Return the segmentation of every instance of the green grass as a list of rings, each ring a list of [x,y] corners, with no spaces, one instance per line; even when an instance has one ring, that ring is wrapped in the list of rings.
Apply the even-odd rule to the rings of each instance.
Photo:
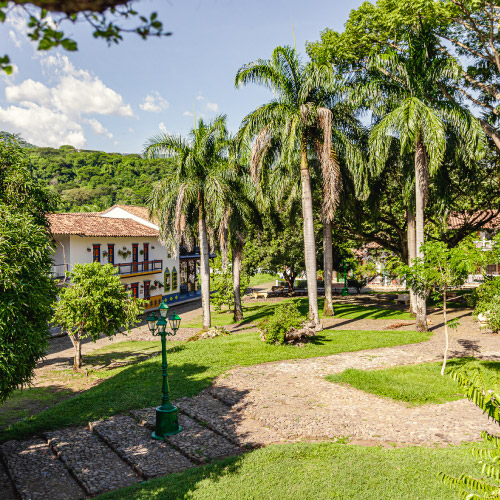
[[[393,309],[346,303],[336,303],[334,298],[334,303],[335,317],[345,319],[378,319],[411,320],[415,318],[408,312]],[[249,325],[260,321],[272,314],[279,302],[259,302],[243,305],[244,317],[243,325]],[[215,326],[226,326],[234,323],[233,319],[232,312],[212,312],[212,324]],[[183,327],[202,328],[202,314],[196,318],[182,323]],[[293,299],[298,301],[301,312],[304,316],[308,313],[308,299],[304,297]],[[324,298],[319,298],[318,301],[321,319],[323,316],[323,310]]]
[[[429,403],[438,404],[463,398],[460,388],[450,377],[440,375],[441,363],[425,363],[411,366],[401,366],[380,370],[366,370],[350,369],[338,374],[328,375],[326,379],[332,382],[349,384],[358,389],[381,396],[386,397],[416,405]],[[480,368],[500,378],[500,362],[483,361]],[[450,360],[447,364],[447,371],[469,360],[463,358],[455,360]]]
[[[344,352],[421,342],[429,338],[428,334],[409,331],[323,331],[304,347],[266,345],[260,339],[258,333],[245,333],[196,342],[168,342],[169,379],[172,397],[193,396],[211,384],[213,379],[235,366],[246,366],[272,361],[323,356]],[[17,423],[0,433],[0,440],[24,437],[45,431],[72,425],[83,425],[90,421],[107,417],[133,409],[152,406],[159,403],[161,379],[160,357],[156,356],[150,359],[133,364],[99,371],[98,376],[102,378],[108,377],[98,385],[62,402],[43,412]],[[98,367],[109,364],[112,359],[129,357],[138,351],[143,353],[151,349],[158,349],[159,342],[130,342],[115,343],[93,352],[91,359]]]
[[[67,397],[74,392],[68,389],[57,387],[33,387],[20,390],[16,390],[3,405],[0,406],[0,429],[5,428],[13,422],[20,420],[45,409]]]
[[[457,476],[463,472],[480,477],[480,470],[466,445],[444,448],[425,448],[415,447],[388,449],[377,447],[363,447],[330,443],[300,443],[294,444],[269,446],[239,457],[235,457],[203,467],[198,467],[119,490],[98,497],[99,500],[147,500],[188,499],[197,500],[271,499],[388,500],[449,500],[457,497],[456,492],[445,485],[438,479],[437,474],[441,471]]]
[[[260,273],[258,274],[254,274],[256,275],[250,277],[248,288],[256,287],[260,285],[275,282],[276,279],[279,279],[277,275],[274,275],[266,273]]]

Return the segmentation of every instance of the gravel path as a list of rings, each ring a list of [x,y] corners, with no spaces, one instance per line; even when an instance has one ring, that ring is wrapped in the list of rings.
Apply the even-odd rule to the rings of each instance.
[[[489,421],[475,405],[465,400],[433,405],[414,407],[360,391],[351,387],[327,382],[324,375],[340,372],[348,368],[371,369],[442,360],[443,335],[437,333],[429,341],[418,344],[369,350],[312,359],[285,361],[235,369],[216,380],[210,391],[215,397],[234,405],[234,409],[255,419],[282,436],[285,440],[326,439],[342,436],[351,436],[355,442],[390,442],[404,444],[458,444],[463,441],[478,440],[481,430],[498,433],[498,425]],[[481,359],[500,360],[500,339],[498,335],[470,331],[452,335],[450,346],[451,356],[467,356],[472,354]]]

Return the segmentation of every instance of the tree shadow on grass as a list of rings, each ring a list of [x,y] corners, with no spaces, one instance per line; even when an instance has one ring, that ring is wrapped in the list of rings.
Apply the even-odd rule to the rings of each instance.
[[[74,425],[85,425],[89,422],[105,418],[134,409],[149,407],[159,404],[161,400],[161,386],[162,382],[161,365],[157,357],[125,368],[115,375],[103,381],[98,385],[67,399],[40,413],[29,417],[0,432],[0,442],[9,439],[21,439],[47,431]],[[189,363],[169,365],[169,375],[170,393],[172,398],[195,395],[210,385],[217,373],[211,371],[209,366],[203,363],[187,362]],[[182,349],[182,346],[175,346],[174,349]]]

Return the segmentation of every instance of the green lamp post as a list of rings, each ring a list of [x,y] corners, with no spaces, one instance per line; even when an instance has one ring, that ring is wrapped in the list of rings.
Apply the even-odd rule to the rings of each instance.
[[[167,331],[167,317],[169,308],[163,301],[159,307],[160,319],[157,318],[154,312],[147,318],[148,327],[153,336],[161,336],[162,350],[162,375],[163,379],[162,388],[162,404],[156,408],[156,422],[155,429],[151,436],[155,439],[162,440],[166,436],[177,434],[182,431],[182,427],[178,424],[178,408],[171,404],[169,397],[168,376],[167,372],[168,368],[166,353],[166,336],[172,336],[176,334],[180,324],[181,319],[174,311],[168,319],[172,331]]]
[[[347,285],[347,281],[346,266],[345,261],[342,262],[343,268],[344,282],[344,286],[341,293],[342,296],[348,296],[349,294]]]

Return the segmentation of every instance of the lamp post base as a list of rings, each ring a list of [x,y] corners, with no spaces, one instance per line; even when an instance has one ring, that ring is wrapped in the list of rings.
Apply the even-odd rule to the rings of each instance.
[[[178,411],[175,406],[165,409],[160,406],[156,408],[156,422],[155,431],[151,434],[152,438],[159,440],[163,440],[165,436],[175,435],[182,431],[182,427],[178,423]]]

